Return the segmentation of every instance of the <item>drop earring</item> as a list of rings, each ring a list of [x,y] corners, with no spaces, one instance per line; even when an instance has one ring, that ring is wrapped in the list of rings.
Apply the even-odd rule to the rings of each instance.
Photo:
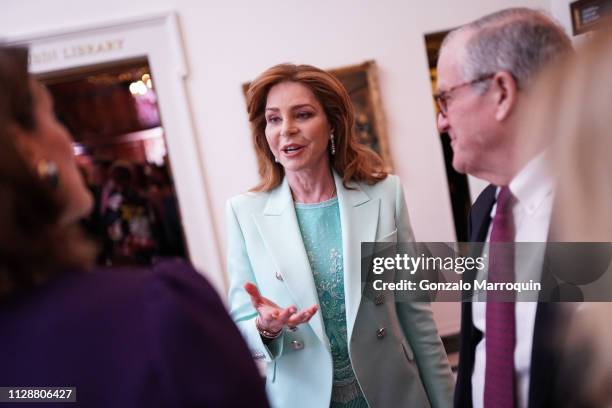
[[[332,132],[330,135],[330,149],[331,155],[335,155],[336,151],[335,143],[334,139],[334,135]]]

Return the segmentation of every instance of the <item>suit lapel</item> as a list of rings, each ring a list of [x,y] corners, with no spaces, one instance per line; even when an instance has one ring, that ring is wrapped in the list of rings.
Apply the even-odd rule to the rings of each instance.
[[[472,207],[469,214],[468,221],[468,234],[470,242],[477,243],[479,242],[484,243],[486,240],[491,220],[490,214],[496,199],[495,195],[496,191],[496,187],[490,184],[478,198]],[[485,246],[473,244],[470,251],[470,256],[475,257],[481,256]],[[468,270],[465,274],[463,279],[469,282],[475,281],[477,274],[477,270]],[[472,299],[472,289],[465,291],[463,295],[464,299]]]
[[[552,392],[555,381],[555,375],[558,371],[559,361],[559,350],[554,347],[554,344],[559,341],[559,330],[561,322],[560,304],[548,303],[538,303],[535,319],[531,357],[530,376],[530,381],[528,395],[528,407],[543,407],[551,405]]]
[[[472,384],[471,379],[474,367],[476,346],[482,339],[482,332],[474,326],[472,316],[472,289],[463,294],[465,300],[462,305],[459,363],[457,374],[457,382],[455,390],[455,406],[468,407],[473,406],[472,395]],[[490,214],[495,201],[496,186],[489,185],[480,195],[470,210],[468,221],[468,234],[470,242],[485,242],[491,219]],[[463,279],[472,282],[476,277],[475,271],[467,271]],[[471,256],[480,256],[476,251],[472,251]]]
[[[319,302],[310,264],[304,247],[288,183],[285,177],[283,184],[271,192],[263,213],[253,215],[256,224],[263,241],[273,260],[288,290],[295,301],[298,309],[308,307]],[[311,319],[309,323],[318,337],[329,349],[329,343],[324,332],[322,316],[319,311]],[[271,274],[277,271],[270,271]]]
[[[493,206],[496,200],[496,193],[497,187],[493,185],[488,185],[476,201],[470,211],[469,234],[469,238],[470,242],[485,242],[490,224],[492,220],[490,214]]]
[[[558,372],[560,361],[560,349],[550,346],[559,342],[559,338],[564,332],[570,317],[564,309],[562,304],[547,302],[543,299],[551,299],[551,293],[557,285],[549,259],[553,255],[549,252],[556,239],[557,235],[555,229],[555,215],[558,210],[558,204],[555,199],[552,208],[544,259],[540,281],[542,286],[539,296],[534,325],[530,369],[530,381],[528,395],[528,407],[544,407],[552,404],[552,391],[558,378],[554,375]]]
[[[350,340],[361,298],[363,288],[361,272],[361,242],[375,242],[379,215],[380,203],[379,199],[372,200],[361,188],[357,182],[349,184],[353,189],[346,189],[343,185],[341,177],[334,172],[334,176],[338,197],[342,234],[345,299],[348,341]]]

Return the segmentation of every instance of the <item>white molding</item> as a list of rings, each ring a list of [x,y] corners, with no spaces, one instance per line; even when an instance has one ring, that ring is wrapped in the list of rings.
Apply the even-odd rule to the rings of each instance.
[[[3,39],[10,44],[25,44],[31,49],[30,71],[36,74],[106,63],[139,57],[147,57],[158,96],[158,104],[174,179],[191,261],[211,282],[220,292],[224,292],[227,286],[225,275],[222,270],[217,234],[213,220],[209,197],[206,188],[203,167],[184,82],[188,72],[177,16],[175,12],[160,12],[103,23],[15,36]]]
[[[123,29],[129,26],[133,28],[140,26],[147,26],[165,24],[168,19],[172,19],[176,20],[176,13],[171,11],[164,11],[126,17],[106,22],[76,25],[68,28],[54,29],[13,36],[6,39],[11,43],[28,43],[36,41],[50,41],[60,40],[64,37],[71,38],[80,34],[89,35],[97,31],[103,31],[117,29]]]

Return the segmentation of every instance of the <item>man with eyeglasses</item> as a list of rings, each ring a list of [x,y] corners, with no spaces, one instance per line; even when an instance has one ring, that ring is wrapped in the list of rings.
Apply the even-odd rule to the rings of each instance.
[[[547,242],[553,199],[553,181],[545,175],[544,153],[550,136],[542,134],[541,143],[533,143],[528,150],[519,141],[519,118],[517,113],[527,102],[526,93],[535,75],[546,64],[571,50],[571,43],[564,30],[542,12],[524,8],[513,8],[488,15],[451,32],[442,43],[437,69],[438,78],[435,98],[439,106],[438,129],[449,134],[453,151],[453,166],[458,172],[470,174],[491,183],[477,199],[471,209],[468,224],[470,241],[489,242]],[[460,358],[455,398],[455,407],[480,407],[491,408],[552,406],[553,373],[558,360],[552,349],[549,336],[557,315],[554,305],[532,302],[464,302],[462,306],[461,341]],[[492,246],[488,259],[496,258],[488,267],[488,281],[506,281],[515,279],[514,254],[501,253]]]

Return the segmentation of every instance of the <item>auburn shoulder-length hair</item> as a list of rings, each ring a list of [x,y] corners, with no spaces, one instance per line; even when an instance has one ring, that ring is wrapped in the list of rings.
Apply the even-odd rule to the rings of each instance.
[[[270,68],[257,77],[250,85],[247,92],[247,107],[257,158],[261,181],[251,191],[270,191],[280,184],[284,176],[284,169],[281,164],[276,162],[267,142],[265,132],[266,125],[265,108],[269,91],[274,85],[284,82],[297,82],[309,88],[322,106],[331,127],[334,131],[336,152],[334,156],[329,153],[332,168],[342,177],[344,186],[348,188],[348,181],[360,181],[369,184],[374,184],[386,178],[387,174],[383,169],[383,162],[378,154],[358,142],[355,132],[353,107],[347,91],[338,79],[328,72],[309,65],[280,64]]]

